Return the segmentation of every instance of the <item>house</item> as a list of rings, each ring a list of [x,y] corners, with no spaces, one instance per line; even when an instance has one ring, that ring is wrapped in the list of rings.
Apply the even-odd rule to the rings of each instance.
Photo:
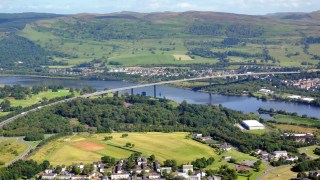
[[[190,171],[193,172],[193,165],[183,165],[182,168],[182,172],[187,173]]]
[[[224,143],[224,144],[220,146],[220,149],[224,151],[230,151],[231,150],[231,146],[228,146],[227,143]]]
[[[198,133],[194,134],[194,137],[202,137],[202,134],[201,133]]]
[[[157,161],[155,161],[154,164],[154,170],[159,173],[160,173],[161,169],[161,166],[159,162]]]
[[[57,175],[56,173],[44,173],[41,177],[41,179],[55,179]]]
[[[195,175],[191,175],[185,178],[187,180],[201,180],[201,178]]]
[[[260,149],[256,149],[255,152],[256,155],[258,155],[263,151]]]
[[[261,89],[257,92],[259,93],[266,94],[267,93],[271,93],[271,90],[264,88]]]
[[[261,151],[260,154],[262,156],[268,156],[269,154],[269,153],[265,151]]]
[[[162,176],[164,172],[171,173],[172,169],[172,167],[161,167],[160,169],[160,173]]]
[[[236,171],[240,172],[238,171],[240,171],[252,169],[248,166],[242,165],[235,165]]]
[[[56,179],[63,180],[70,180],[71,176],[71,174],[67,175],[58,175],[57,174]]]
[[[311,171],[309,172],[309,176],[314,177],[320,177],[320,170],[316,171]]]
[[[289,156],[285,159],[288,161],[294,161],[298,160],[298,157],[296,156]]]
[[[212,140],[212,137],[211,136],[208,136],[204,137],[200,137],[200,140],[203,141],[207,141]]]
[[[150,168],[146,165],[148,164],[146,164],[145,163],[141,165],[141,167],[145,172],[149,173],[150,172]]]
[[[287,151],[274,151],[273,154],[275,157],[276,158],[285,157],[289,156],[288,155]]]
[[[61,167],[62,169],[61,170],[62,172],[67,170],[65,169],[67,168],[66,165],[62,165]]]
[[[159,174],[155,172],[151,172],[150,174],[149,172],[148,178],[151,179],[157,179],[161,178],[160,174]]]
[[[116,179],[126,179],[130,178],[130,174],[128,173],[115,173],[111,174],[111,180]]]
[[[195,170],[195,175],[199,176],[200,177],[206,177],[206,175],[205,171],[197,170],[196,172]]]
[[[116,173],[122,173],[122,164],[118,164],[116,167]]]
[[[71,178],[71,180],[81,180],[88,179],[87,176],[81,175],[72,175]]]
[[[289,133],[285,133],[282,135],[286,136],[291,139],[295,140],[297,142],[309,142],[313,140],[314,138],[314,134],[310,133],[302,134]]]

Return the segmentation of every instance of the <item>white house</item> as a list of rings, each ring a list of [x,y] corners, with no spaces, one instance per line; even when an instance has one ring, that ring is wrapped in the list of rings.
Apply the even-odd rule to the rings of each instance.
[[[127,179],[131,176],[130,175],[129,173],[113,173],[115,174],[111,174],[111,180],[116,179],[114,180],[121,179]]]
[[[224,143],[224,144],[220,146],[220,149],[224,151],[230,151],[231,150],[231,146],[227,145],[227,143]]]
[[[276,158],[285,157],[289,156],[288,155],[287,151],[274,151],[273,154],[275,157]]]
[[[188,173],[190,171],[194,172],[193,171],[193,165],[184,165],[182,166],[182,170],[184,173]]]
[[[166,170],[167,173],[171,173],[172,169],[171,167],[161,167],[160,170],[161,175],[163,175],[163,174]]]
[[[161,178],[160,174],[154,172],[150,172],[152,173],[149,173],[148,178],[151,179],[160,179]]]
[[[44,173],[41,178],[42,179],[55,179],[57,175],[58,174],[52,173]]]

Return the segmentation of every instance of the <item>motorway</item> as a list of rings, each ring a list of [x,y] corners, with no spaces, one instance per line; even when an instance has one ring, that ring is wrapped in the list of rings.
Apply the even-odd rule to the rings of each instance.
[[[67,99],[51,103],[47,105],[41,106],[37,108],[32,109],[10,118],[4,121],[0,122],[0,128],[12,122],[17,119],[26,115],[29,113],[34,112],[44,107],[46,107],[66,102],[74,100],[80,97],[81,98],[89,98],[89,97],[101,95],[109,93],[116,92],[133,89],[146,87],[151,86],[155,86],[167,84],[171,84],[181,82],[192,81],[209,79],[220,78],[236,77],[243,76],[252,76],[267,75],[288,74],[297,74],[301,72],[262,72],[260,73],[253,73],[237,74],[221,75],[202,77],[192,78],[168,81],[164,81],[155,83],[143,84],[125,87],[120,88],[116,88],[108,90],[100,91],[89,94],[86,94],[78,97],[74,97]]]

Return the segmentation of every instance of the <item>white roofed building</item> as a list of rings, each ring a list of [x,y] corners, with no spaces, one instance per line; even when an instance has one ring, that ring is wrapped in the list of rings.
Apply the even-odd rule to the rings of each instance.
[[[243,127],[249,130],[265,129],[265,126],[256,120],[246,120],[242,121],[242,126],[245,126]]]

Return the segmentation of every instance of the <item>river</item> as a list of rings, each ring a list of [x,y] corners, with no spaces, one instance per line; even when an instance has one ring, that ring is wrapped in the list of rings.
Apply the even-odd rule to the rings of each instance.
[[[220,104],[226,107],[248,113],[252,112],[257,113],[257,111],[260,107],[266,109],[272,108],[276,110],[284,110],[288,112],[296,112],[300,115],[305,114],[312,117],[320,118],[320,108],[308,105],[291,102],[277,101],[263,101],[252,97],[238,96],[228,96],[215,94],[211,94],[204,92],[199,92],[178,88],[166,86],[158,86],[157,89],[157,97],[165,97],[172,100],[179,102],[185,100],[189,103],[198,104],[209,104],[216,105]],[[66,87],[80,88],[89,86],[98,90],[110,89],[135,85],[135,83],[124,82],[120,81],[85,80],[59,79],[52,78],[36,77],[14,76],[0,76],[0,85],[12,85],[31,86],[36,84],[45,85],[55,84],[58,85],[62,85]],[[147,88],[134,89],[134,94],[140,94],[145,91],[148,95],[153,96],[153,87],[145,87]],[[123,93],[129,93],[129,91],[124,91]]]

